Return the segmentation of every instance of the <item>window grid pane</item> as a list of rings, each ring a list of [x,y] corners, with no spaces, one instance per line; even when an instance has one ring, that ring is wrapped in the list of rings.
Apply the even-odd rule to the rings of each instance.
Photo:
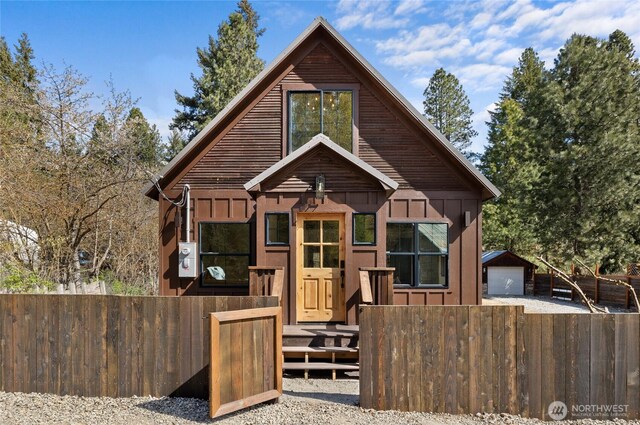
[[[417,286],[429,286],[446,287],[448,283],[448,225],[444,223],[387,223],[387,265],[396,268],[394,279],[394,284]]]
[[[364,244],[373,245],[376,243],[375,214],[353,214],[354,244]]]
[[[349,152],[353,152],[353,92],[349,90],[334,90],[330,91],[289,91],[289,126],[290,148],[293,152],[308,142],[311,138],[320,133],[324,134],[337,144]]]
[[[200,223],[199,229],[200,241],[200,254],[201,282],[202,286],[243,285],[248,285],[248,268],[250,264],[251,244],[249,223]],[[214,276],[206,269],[210,267],[218,267],[218,273]]]
[[[290,111],[289,115],[290,123],[290,133],[292,150],[294,151],[306,143],[317,134],[322,132],[321,121],[321,91],[315,92],[294,92],[290,93]]]
[[[274,244],[289,245],[289,215],[285,213],[270,213],[266,214],[267,226],[266,244]]]

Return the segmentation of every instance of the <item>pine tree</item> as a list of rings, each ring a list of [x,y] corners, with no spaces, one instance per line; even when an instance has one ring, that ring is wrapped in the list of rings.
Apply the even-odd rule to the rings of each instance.
[[[175,91],[176,100],[183,110],[176,110],[176,114],[170,127],[185,132],[189,141],[235,97],[264,67],[264,61],[257,57],[258,39],[265,31],[258,26],[259,17],[248,0],[241,0],[238,4],[238,9],[229,16],[228,20],[221,23],[217,32],[217,39],[210,35],[207,49],[197,48],[198,64],[202,71],[201,77],[191,76],[194,88],[194,96],[186,96]]]
[[[455,147],[469,157],[468,149],[471,144],[471,139],[478,134],[472,127],[472,118],[473,112],[470,107],[468,98],[461,84],[453,74],[446,72],[443,68],[439,68],[433,74],[424,92],[425,99],[423,103],[425,115],[433,124]]]
[[[549,251],[562,258],[580,257],[588,261],[603,264],[604,271],[620,270],[629,262],[640,259],[640,210],[636,207],[640,202],[640,173],[637,163],[640,152],[640,85],[638,60],[630,56],[634,46],[623,32],[615,31],[608,41],[581,35],[573,35],[561,50],[551,74],[551,81],[546,92],[545,103],[553,108],[545,114],[545,120],[551,131],[545,132],[550,148],[546,170],[542,181],[539,200],[545,206],[540,212],[541,225],[546,230],[544,243]]]
[[[535,117],[540,105],[539,98],[544,88],[544,65],[532,48],[524,51],[520,58],[518,66],[514,67],[511,75],[507,78],[495,111],[490,113],[488,145],[481,159],[481,170],[502,192],[502,197],[484,205],[483,243],[487,249],[508,249],[523,255],[533,255],[537,247],[537,229],[534,211],[533,194],[540,176],[541,166],[538,161],[541,149],[536,129],[537,123]]]
[[[164,148],[163,153],[163,158],[162,158],[165,162],[169,162],[185,147],[186,143],[180,132],[174,129],[168,137],[167,139],[167,143]]]
[[[130,110],[126,122],[131,128],[132,136],[136,143],[135,149],[133,153],[136,160],[143,164],[153,166],[158,164],[160,160],[161,150],[161,137],[155,125],[150,125],[139,108],[135,107]]]

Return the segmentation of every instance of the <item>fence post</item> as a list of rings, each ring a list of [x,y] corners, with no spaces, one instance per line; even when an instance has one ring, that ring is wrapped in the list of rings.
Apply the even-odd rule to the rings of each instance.
[[[595,292],[594,301],[597,305],[599,302],[599,288],[598,269],[598,264],[596,263],[594,274],[595,284]]]
[[[531,295],[535,296],[536,294],[536,269],[537,268],[533,267],[533,283],[532,288],[533,294]]]
[[[550,294],[549,292],[550,297],[553,297],[554,278],[554,272],[555,271],[551,270],[550,279]]]
[[[630,290],[628,286],[626,289],[626,309],[629,309],[630,307]],[[626,276],[626,281],[629,286],[631,285],[631,280],[629,275]]]

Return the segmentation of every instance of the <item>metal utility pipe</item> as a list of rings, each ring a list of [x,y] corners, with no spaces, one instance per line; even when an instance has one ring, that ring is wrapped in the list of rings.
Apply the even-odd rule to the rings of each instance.
[[[186,183],[185,187],[186,195],[186,242],[189,243],[190,241],[190,230],[191,226],[190,213],[190,185]]]

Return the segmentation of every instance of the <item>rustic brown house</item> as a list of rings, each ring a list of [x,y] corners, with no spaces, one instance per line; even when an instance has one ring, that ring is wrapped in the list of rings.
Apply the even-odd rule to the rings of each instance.
[[[339,34],[323,18],[318,18],[229,104],[161,173],[157,186],[150,186],[145,195],[158,200],[160,215],[160,291],[162,295],[248,294],[249,266],[284,267],[283,323],[321,322],[356,323],[356,307],[360,301],[359,269],[363,267],[394,267],[393,304],[480,304],[482,294],[481,235],[481,202],[499,195],[499,191],[467,160]],[[196,242],[195,278],[178,278],[178,243],[187,237]],[[179,210],[159,194],[158,187],[171,199],[179,199],[185,185],[189,185],[191,201],[187,227],[187,209]]]

